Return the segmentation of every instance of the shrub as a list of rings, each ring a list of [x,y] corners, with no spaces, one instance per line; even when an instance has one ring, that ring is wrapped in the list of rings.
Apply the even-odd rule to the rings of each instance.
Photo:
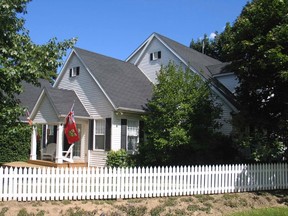
[[[124,150],[123,149],[116,151],[112,151],[108,152],[107,156],[107,160],[106,163],[108,167],[127,167],[134,166],[134,161],[131,155],[130,155]]]

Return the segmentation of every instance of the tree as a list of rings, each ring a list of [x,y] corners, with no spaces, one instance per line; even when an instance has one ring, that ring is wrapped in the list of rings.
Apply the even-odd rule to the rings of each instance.
[[[288,69],[288,11],[288,0],[255,0],[246,5],[232,27],[230,36],[229,55],[232,62],[231,69],[235,72],[239,79],[240,85],[237,89],[237,98],[242,107],[239,114],[239,118],[242,122],[243,127],[250,127],[250,135],[254,136],[255,133],[260,134],[265,137],[265,145],[273,147],[272,143],[276,141],[287,142],[287,134],[288,88],[288,79],[285,79]]]
[[[75,39],[58,42],[55,38],[50,40],[47,44],[41,45],[37,45],[32,42],[28,30],[24,28],[25,20],[20,16],[26,13],[26,5],[31,0],[1,0],[0,3],[0,76],[0,135],[0,147],[1,152],[5,152],[5,157],[12,161],[15,157],[9,157],[9,148],[14,155],[13,150],[18,149],[17,145],[21,145],[18,148],[27,149],[27,144],[21,142],[23,138],[19,133],[26,134],[27,128],[19,122],[19,116],[23,115],[24,111],[16,97],[22,92],[21,80],[37,85],[39,78],[46,78],[52,82],[56,77],[57,68],[62,64],[61,60],[67,49],[72,47],[75,42]],[[24,153],[27,155],[27,151],[21,151]],[[23,158],[20,154],[19,158]]]
[[[158,83],[154,86],[152,99],[147,102],[147,115],[144,116],[145,133],[147,134],[147,140],[139,145],[139,155],[142,165],[150,165],[187,164],[196,163],[195,153],[207,148],[207,145],[213,144],[213,138],[214,130],[220,127],[216,119],[219,119],[221,112],[220,106],[215,104],[209,87],[209,83],[205,83],[200,77],[188,69],[184,71],[180,68],[170,63],[167,67],[162,67],[158,75]]]
[[[224,62],[229,61],[230,61],[229,54],[231,30],[231,26],[229,22],[226,25],[225,29],[220,35],[216,30],[215,34],[215,38],[210,39],[205,33],[203,39],[199,39],[195,42],[192,38],[192,40],[190,44],[190,48],[194,49],[213,58],[217,59]]]

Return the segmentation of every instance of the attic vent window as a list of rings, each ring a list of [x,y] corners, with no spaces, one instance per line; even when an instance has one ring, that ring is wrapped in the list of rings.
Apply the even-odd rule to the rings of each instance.
[[[157,51],[157,52],[150,53],[150,61],[157,60],[157,59],[161,59],[161,51]]]
[[[70,68],[69,73],[71,78],[72,77],[79,76],[80,72],[80,67],[79,66],[77,67]]]

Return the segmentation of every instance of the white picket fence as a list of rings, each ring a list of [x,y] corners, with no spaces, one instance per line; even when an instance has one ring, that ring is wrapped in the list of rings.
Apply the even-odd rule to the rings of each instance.
[[[13,200],[23,201],[44,200],[63,200],[106,199],[174,196],[200,194],[208,194],[238,192],[283,189],[287,189],[288,175],[288,166],[285,162],[280,164],[232,165],[206,166],[148,167],[146,168],[90,168],[20,168],[0,168],[0,201]]]

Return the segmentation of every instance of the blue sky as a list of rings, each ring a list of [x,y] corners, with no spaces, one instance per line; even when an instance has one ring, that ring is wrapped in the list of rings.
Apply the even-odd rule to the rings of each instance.
[[[26,20],[26,28],[30,31],[30,35],[33,41],[37,44],[42,44],[55,37],[60,41],[74,37],[78,37],[77,47],[85,49],[105,55],[124,60],[145,40],[154,32],[159,33],[183,44],[189,46],[192,39],[196,40],[204,35],[217,31],[222,32],[226,22],[233,23],[240,14],[242,9],[246,4],[248,0],[80,0],[34,0],[28,4],[27,11],[29,12],[24,17]]]

